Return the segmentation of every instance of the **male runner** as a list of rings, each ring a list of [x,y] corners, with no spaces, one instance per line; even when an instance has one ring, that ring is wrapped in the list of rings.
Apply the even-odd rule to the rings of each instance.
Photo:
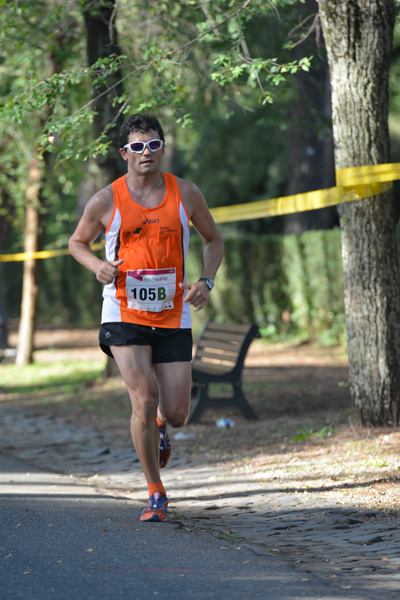
[[[88,201],[82,217],[70,239],[69,248],[74,258],[94,273],[104,287],[100,336],[100,345],[104,352],[114,357],[128,390],[132,406],[131,437],[149,487],[149,505],[141,514],[141,521],[166,521],[168,498],[160,476],[160,468],[167,464],[171,450],[166,424],[176,428],[185,424],[189,413],[192,347],[190,304],[197,311],[205,306],[223,255],[223,241],[200,191],[194,184],[162,171],[161,164],[165,149],[164,135],[160,124],[154,116],[146,114],[134,114],[122,126],[120,132],[120,152],[127,165],[127,174],[98,192]],[[186,281],[185,262],[188,249],[190,220],[204,241],[204,268],[199,281],[192,283]],[[91,245],[101,232],[105,232],[105,262],[91,252]]]

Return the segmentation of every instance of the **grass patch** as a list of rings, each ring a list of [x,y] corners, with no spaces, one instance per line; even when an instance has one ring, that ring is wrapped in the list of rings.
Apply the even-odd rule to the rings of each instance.
[[[91,358],[81,360],[58,355],[56,350],[51,354],[42,355],[39,362],[27,366],[5,365],[0,366],[0,402],[10,402],[35,409],[37,413],[51,414],[55,417],[66,418],[85,424],[91,419],[105,418],[112,432],[114,419],[125,418],[129,423],[130,411],[129,398],[121,377],[104,379],[104,360],[101,356],[98,360]]]
[[[323,426],[319,431],[315,431],[312,427],[306,426],[297,430],[297,435],[290,437],[290,441],[303,441],[308,439],[315,435],[319,437],[322,441],[329,437],[335,432],[334,428],[330,425]]]
[[[238,534],[233,533],[229,530],[225,530],[227,531],[220,531],[217,535],[218,538],[230,543],[236,543],[244,541],[245,538],[242,537]]]
[[[314,430],[312,427],[306,426],[305,427],[297,429],[297,435],[290,438],[290,440],[295,441],[301,441],[305,440],[309,438],[314,434]]]
[[[187,518],[186,514],[182,512],[180,512],[173,510],[170,509],[169,513],[168,513],[170,517],[175,520],[183,520]]]
[[[65,360],[46,363],[37,363],[25,366],[18,366],[13,364],[1,366],[1,392],[7,394],[36,396],[40,395],[44,392],[49,393],[61,393],[69,394],[88,382],[94,381],[101,377],[104,369],[104,360],[95,361],[73,360]]]

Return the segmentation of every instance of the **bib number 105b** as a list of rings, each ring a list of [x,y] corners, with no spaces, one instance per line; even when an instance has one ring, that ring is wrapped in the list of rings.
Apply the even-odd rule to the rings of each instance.
[[[126,277],[126,285],[127,305],[128,309],[152,312],[160,312],[166,310],[172,310],[174,307],[174,300],[176,292],[176,268],[169,268],[167,269],[144,269],[132,271],[128,271]]]
[[[160,287],[156,288],[150,287],[149,288],[145,287],[136,287],[131,289],[131,293],[134,300],[139,300],[143,302],[148,301],[152,301],[150,302],[156,301],[160,302],[166,299],[166,291],[165,287]]]

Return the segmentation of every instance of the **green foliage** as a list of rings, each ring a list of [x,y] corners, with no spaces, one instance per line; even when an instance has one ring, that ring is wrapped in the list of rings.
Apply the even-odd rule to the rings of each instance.
[[[45,321],[47,316],[51,316],[51,323],[58,325],[66,322],[89,325],[100,320],[102,286],[91,273],[86,270],[69,256],[61,256],[44,262],[42,269],[43,291],[40,295],[39,306],[39,313]]]
[[[46,0],[28,1],[23,3],[23,9],[19,3],[2,2],[0,16],[3,38],[0,51],[0,139],[2,154],[0,169],[1,203],[0,218],[6,214],[11,218],[12,229],[6,251],[20,251],[24,246],[23,237],[26,199],[25,195],[30,166],[36,154],[54,150],[54,155],[61,151],[62,141],[58,130],[52,125],[57,113],[73,121],[73,114],[87,97],[87,89],[84,96],[77,94],[75,64],[86,64],[81,59],[84,39],[79,36],[80,27],[78,7],[73,3],[55,4]],[[57,181],[58,177],[50,175],[55,161],[47,154],[47,174],[46,189],[43,194],[47,199],[46,205],[41,207],[41,212],[57,215],[61,205],[64,213],[67,209],[66,196],[60,198],[61,189]],[[82,167],[69,165],[59,176],[66,178],[77,187],[82,176]],[[81,144],[88,127],[83,124],[91,119],[86,115],[78,124],[74,123],[74,130]],[[74,197],[73,208],[76,202]]]
[[[217,538],[224,540],[226,542],[233,543],[237,544],[242,542],[246,539],[237,534],[238,533],[232,533],[230,529],[225,530],[227,531],[219,531],[217,535]]]
[[[75,111],[66,98],[70,98],[81,84],[86,88],[89,79],[95,89],[104,85],[110,75],[119,69],[123,57],[111,55],[103,59],[99,59],[92,67],[78,67],[71,71],[65,71],[43,78],[42,74],[32,74],[29,85],[20,89],[14,85],[10,94],[4,97],[0,106],[0,124],[13,122],[17,125],[23,125],[29,113],[38,114],[46,107],[50,107],[54,109],[44,124],[42,130],[37,132],[37,140],[36,144],[42,156],[45,151],[51,152],[55,149],[59,153],[58,161],[73,158],[81,158],[85,159],[105,153],[110,143],[105,136],[80,148],[82,140],[82,131],[87,131],[94,117],[94,111],[90,108],[93,101],[89,101]]]
[[[38,322],[59,325],[67,323],[83,325],[97,325],[100,319],[102,287],[93,276],[70,256],[62,256],[40,261],[42,284],[39,291],[38,308]],[[18,318],[21,301],[22,281],[22,263],[4,263],[3,268],[4,279],[7,283],[5,291],[7,313],[10,318]]]
[[[345,322],[343,300],[343,282],[339,230],[308,232],[298,236],[285,236],[244,234],[225,235],[225,258],[205,314],[195,316],[195,324],[198,328],[208,316],[221,321],[257,322],[263,336],[273,341],[284,338],[317,339],[326,345],[345,344]],[[191,257],[196,251],[201,252],[200,242],[195,239],[192,243]]]
[[[393,50],[392,59],[389,77],[389,90],[390,110],[398,114],[400,113],[400,94],[399,87],[397,83],[400,75],[400,62],[399,58],[400,36],[400,2],[395,1],[397,17],[394,24],[393,45]]]
[[[287,297],[291,299],[290,316],[291,322],[295,323],[300,331],[308,331],[311,323],[311,312],[309,288],[307,280],[306,264],[304,258],[303,245],[301,239],[297,236],[286,236],[283,240],[283,256],[282,260],[284,273],[286,274],[286,280],[283,284],[286,290]]]
[[[246,82],[249,86],[253,86],[257,85],[260,89],[263,105],[274,102],[274,97],[273,92],[265,88],[268,86],[277,86],[286,80],[285,74],[294,74],[301,70],[308,71],[310,67],[310,62],[312,57],[306,57],[298,61],[292,61],[283,65],[278,63],[276,58],[264,60],[260,59],[256,59],[240,62],[231,54],[219,54],[214,61],[214,69],[211,74],[211,79],[219,85],[223,87],[231,84],[240,79],[246,80]],[[261,74],[263,74],[263,82],[261,79]]]
[[[127,91],[114,99],[115,109],[126,113],[136,111],[157,111],[165,107],[173,108],[175,122],[184,128],[192,122],[192,113],[187,110],[187,97],[196,98],[200,88],[211,90],[212,95],[225,102],[244,100],[250,108],[260,102],[273,102],[273,88],[299,70],[309,70],[310,57],[297,60],[285,55],[283,61],[263,55],[271,50],[263,40],[254,41],[259,22],[272,17],[277,24],[277,8],[269,3],[256,0],[239,3],[216,0],[206,0],[200,4],[186,1],[144,2],[121,1],[118,6],[118,27],[125,56],[110,55],[100,59],[91,67],[85,67],[82,18],[74,4],[67,4],[54,8],[52,3],[42,0],[38,3],[28,2],[23,12],[18,5],[3,3],[2,19],[9,41],[2,49],[4,85],[1,91],[0,128],[11,121],[22,126],[32,115],[36,115],[46,108],[52,108],[51,115],[35,125],[41,151],[52,151],[61,160],[76,158],[82,159],[106,153],[108,147],[107,126],[100,138],[82,144],[82,132],[87,132],[94,115],[93,106],[95,99],[90,99],[90,88],[101,91],[111,75],[123,71],[122,80],[111,85],[115,90],[123,80]],[[58,52],[59,71],[49,74],[46,64],[52,52]],[[279,10],[285,11],[290,2],[280,2]],[[16,39],[19,44],[17,54],[13,43]],[[132,37],[132,21],[137,24]]]
[[[321,439],[325,439],[332,436],[335,432],[335,431],[334,427],[330,425],[325,425],[327,426],[323,426],[317,433],[317,434]]]
[[[297,435],[290,438],[293,441],[303,441],[309,439],[315,433],[313,428],[308,426],[304,426],[304,427],[297,429]]]
[[[311,426],[305,426],[301,428],[297,429],[296,436],[289,438],[293,441],[303,441],[309,439],[315,435],[319,437],[322,441],[329,437],[335,432],[334,428],[330,425],[327,425],[322,427],[319,431],[315,431]]]
[[[197,111],[196,122],[196,131],[178,131],[176,137],[177,142],[176,157],[177,174],[197,183],[205,196],[210,207],[243,203],[266,196],[273,197],[283,194],[287,175],[282,165],[285,161],[287,141],[284,133],[286,126],[285,110],[282,106],[274,105],[269,108],[269,115],[264,115],[265,109],[259,108],[251,114],[235,107],[231,110],[228,120],[223,106],[216,106],[212,114],[204,108]],[[240,224],[240,229],[265,228],[265,223],[261,222]],[[269,220],[268,225],[272,226],[273,221]]]

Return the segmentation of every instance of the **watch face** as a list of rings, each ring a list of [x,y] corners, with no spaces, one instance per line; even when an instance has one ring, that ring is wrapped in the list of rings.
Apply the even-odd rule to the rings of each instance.
[[[214,281],[212,279],[208,278],[203,278],[203,277],[198,280],[201,281],[205,282],[209,290],[211,290],[214,286]]]

